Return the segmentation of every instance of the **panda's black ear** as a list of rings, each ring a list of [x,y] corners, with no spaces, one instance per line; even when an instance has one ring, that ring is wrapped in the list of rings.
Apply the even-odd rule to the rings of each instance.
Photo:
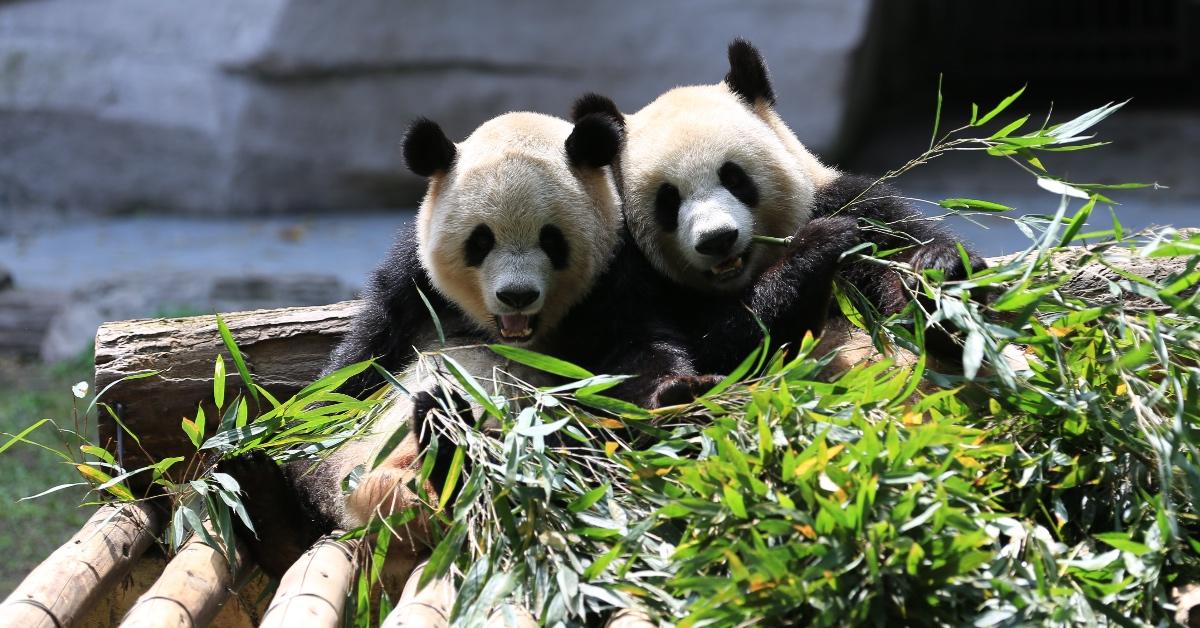
[[[572,122],[578,122],[590,114],[601,114],[609,117],[621,127],[625,127],[625,118],[613,100],[606,96],[595,93],[587,93],[577,99],[572,107],[571,116]]]
[[[444,172],[449,170],[456,156],[456,147],[446,136],[438,124],[426,118],[418,118],[410,127],[405,136],[403,144],[403,154],[407,167],[418,176],[428,177],[438,172]]]
[[[598,168],[612,164],[617,157],[621,149],[624,133],[620,124],[604,113],[589,113],[578,120],[572,132],[565,142],[565,148],[570,164],[575,167]]]
[[[724,80],[729,89],[751,105],[762,100],[771,105],[775,105],[775,98],[765,63],[757,49],[749,41],[740,38],[733,40],[728,49],[729,71]]]

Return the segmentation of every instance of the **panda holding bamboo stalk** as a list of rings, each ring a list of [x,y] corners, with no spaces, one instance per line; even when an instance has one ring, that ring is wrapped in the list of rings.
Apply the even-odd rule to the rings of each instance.
[[[369,280],[363,307],[324,372],[372,358],[389,371],[404,372],[418,350],[436,346],[430,310],[435,311],[444,335],[460,344],[499,342],[523,346],[576,363],[594,372],[636,375],[610,393],[647,408],[685,403],[706,392],[763,341],[764,326],[775,346],[798,342],[807,333],[819,334],[829,316],[833,282],[839,274],[886,314],[901,311],[912,297],[899,273],[844,257],[867,243],[918,270],[937,269],[949,280],[962,279],[984,266],[977,254],[960,255],[958,241],[871,179],[844,174],[823,164],[803,146],[774,111],[774,93],[762,58],[751,44],[738,39],[729,46],[730,70],[722,83],[672,89],[636,113],[626,115],[609,99],[592,93],[576,101],[572,123],[536,113],[508,113],[486,123],[457,145],[432,121],[418,120],[405,138],[404,154],[411,171],[430,180],[415,226],[400,233],[391,253]],[[250,455],[221,463],[244,487],[257,534],[241,531],[257,560],[277,577],[318,537],[416,504],[408,484],[420,469],[421,419],[438,405],[411,372],[405,386],[419,393],[395,406],[365,440],[346,445],[315,467],[294,463],[281,470],[268,456]],[[341,493],[342,479],[356,466],[373,459],[395,429],[407,424],[412,435],[381,460],[348,497]],[[370,369],[346,385],[345,391],[360,396],[384,384]],[[500,358],[482,351],[468,367],[472,373],[486,373]],[[425,518],[411,527],[414,551],[427,534]],[[888,224],[889,230],[869,229],[867,221]]]

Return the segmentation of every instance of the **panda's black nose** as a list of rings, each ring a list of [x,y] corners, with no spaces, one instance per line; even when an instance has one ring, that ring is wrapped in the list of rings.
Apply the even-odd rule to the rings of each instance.
[[[536,301],[541,294],[537,289],[523,288],[516,289],[504,289],[496,292],[496,296],[501,302],[510,307],[518,309],[526,307]]]
[[[738,238],[739,233],[738,229],[725,229],[723,230],[709,232],[702,234],[695,248],[701,254],[718,257],[723,257],[728,255]]]

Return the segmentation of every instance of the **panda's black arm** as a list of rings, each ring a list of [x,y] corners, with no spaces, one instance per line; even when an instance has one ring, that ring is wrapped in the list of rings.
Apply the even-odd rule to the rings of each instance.
[[[375,357],[379,365],[393,372],[404,368],[416,358],[413,349],[418,330],[430,328],[431,322],[429,310],[421,299],[423,293],[439,316],[452,314],[452,309],[434,288],[418,257],[415,225],[410,225],[398,234],[396,241],[384,262],[372,273],[364,290],[362,309],[352,318],[349,331],[332,352],[322,374],[326,375],[336,370]],[[353,396],[359,396],[383,383],[383,378],[373,369],[368,369],[345,383],[340,391]]]
[[[862,224],[862,238],[875,244],[879,250],[906,249],[890,258],[909,263],[919,269],[940,268],[949,280],[964,279],[966,275],[957,246],[960,240],[935,222],[927,219],[893,188],[870,177],[844,174],[817,191],[814,201],[814,217],[836,215],[858,219],[865,218],[886,224],[896,233],[888,233]],[[841,275],[858,289],[883,313],[893,313],[903,308],[909,298],[898,273],[882,272],[879,265],[867,261],[844,265]],[[980,270],[987,265],[977,253],[967,249],[972,271]]]
[[[702,314],[687,314],[681,310],[679,316],[692,318],[695,337],[703,348],[697,352],[697,366],[703,372],[729,372],[763,342],[763,326],[770,330],[772,351],[785,343],[797,344],[808,331],[818,336],[827,317],[833,282],[841,253],[857,244],[859,236],[853,218],[836,218],[813,219],[795,236],[787,254],[758,278],[744,293],[736,298],[694,294],[685,308]]]

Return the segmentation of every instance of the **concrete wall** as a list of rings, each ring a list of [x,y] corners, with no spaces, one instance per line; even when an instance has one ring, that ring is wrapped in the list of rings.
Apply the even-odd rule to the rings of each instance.
[[[866,25],[867,0],[802,0],[790,2],[715,0],[585,3],[528,0],[488,3],[471,1],[319,0],[27,0],[0,4],[0,206],[25,212],[48,206],[102,213],[143,208],[191,212],[271,212],[412,205],[424,185],[403,171],[397,146],[409,121],[418,114],[434,117],[455,137],[462,137],[483,120],[508,110],[529,109],[564,115],[575,95],[592,90],[610,94],[625,110],[635,110],[662,91],[679,84],[716,82],[725,72],[724,46],[735,36],[748,37],[762,48],[772,70],[782,113],[805,142],[819,150],[831,145],[841,124],[848,70]]]

